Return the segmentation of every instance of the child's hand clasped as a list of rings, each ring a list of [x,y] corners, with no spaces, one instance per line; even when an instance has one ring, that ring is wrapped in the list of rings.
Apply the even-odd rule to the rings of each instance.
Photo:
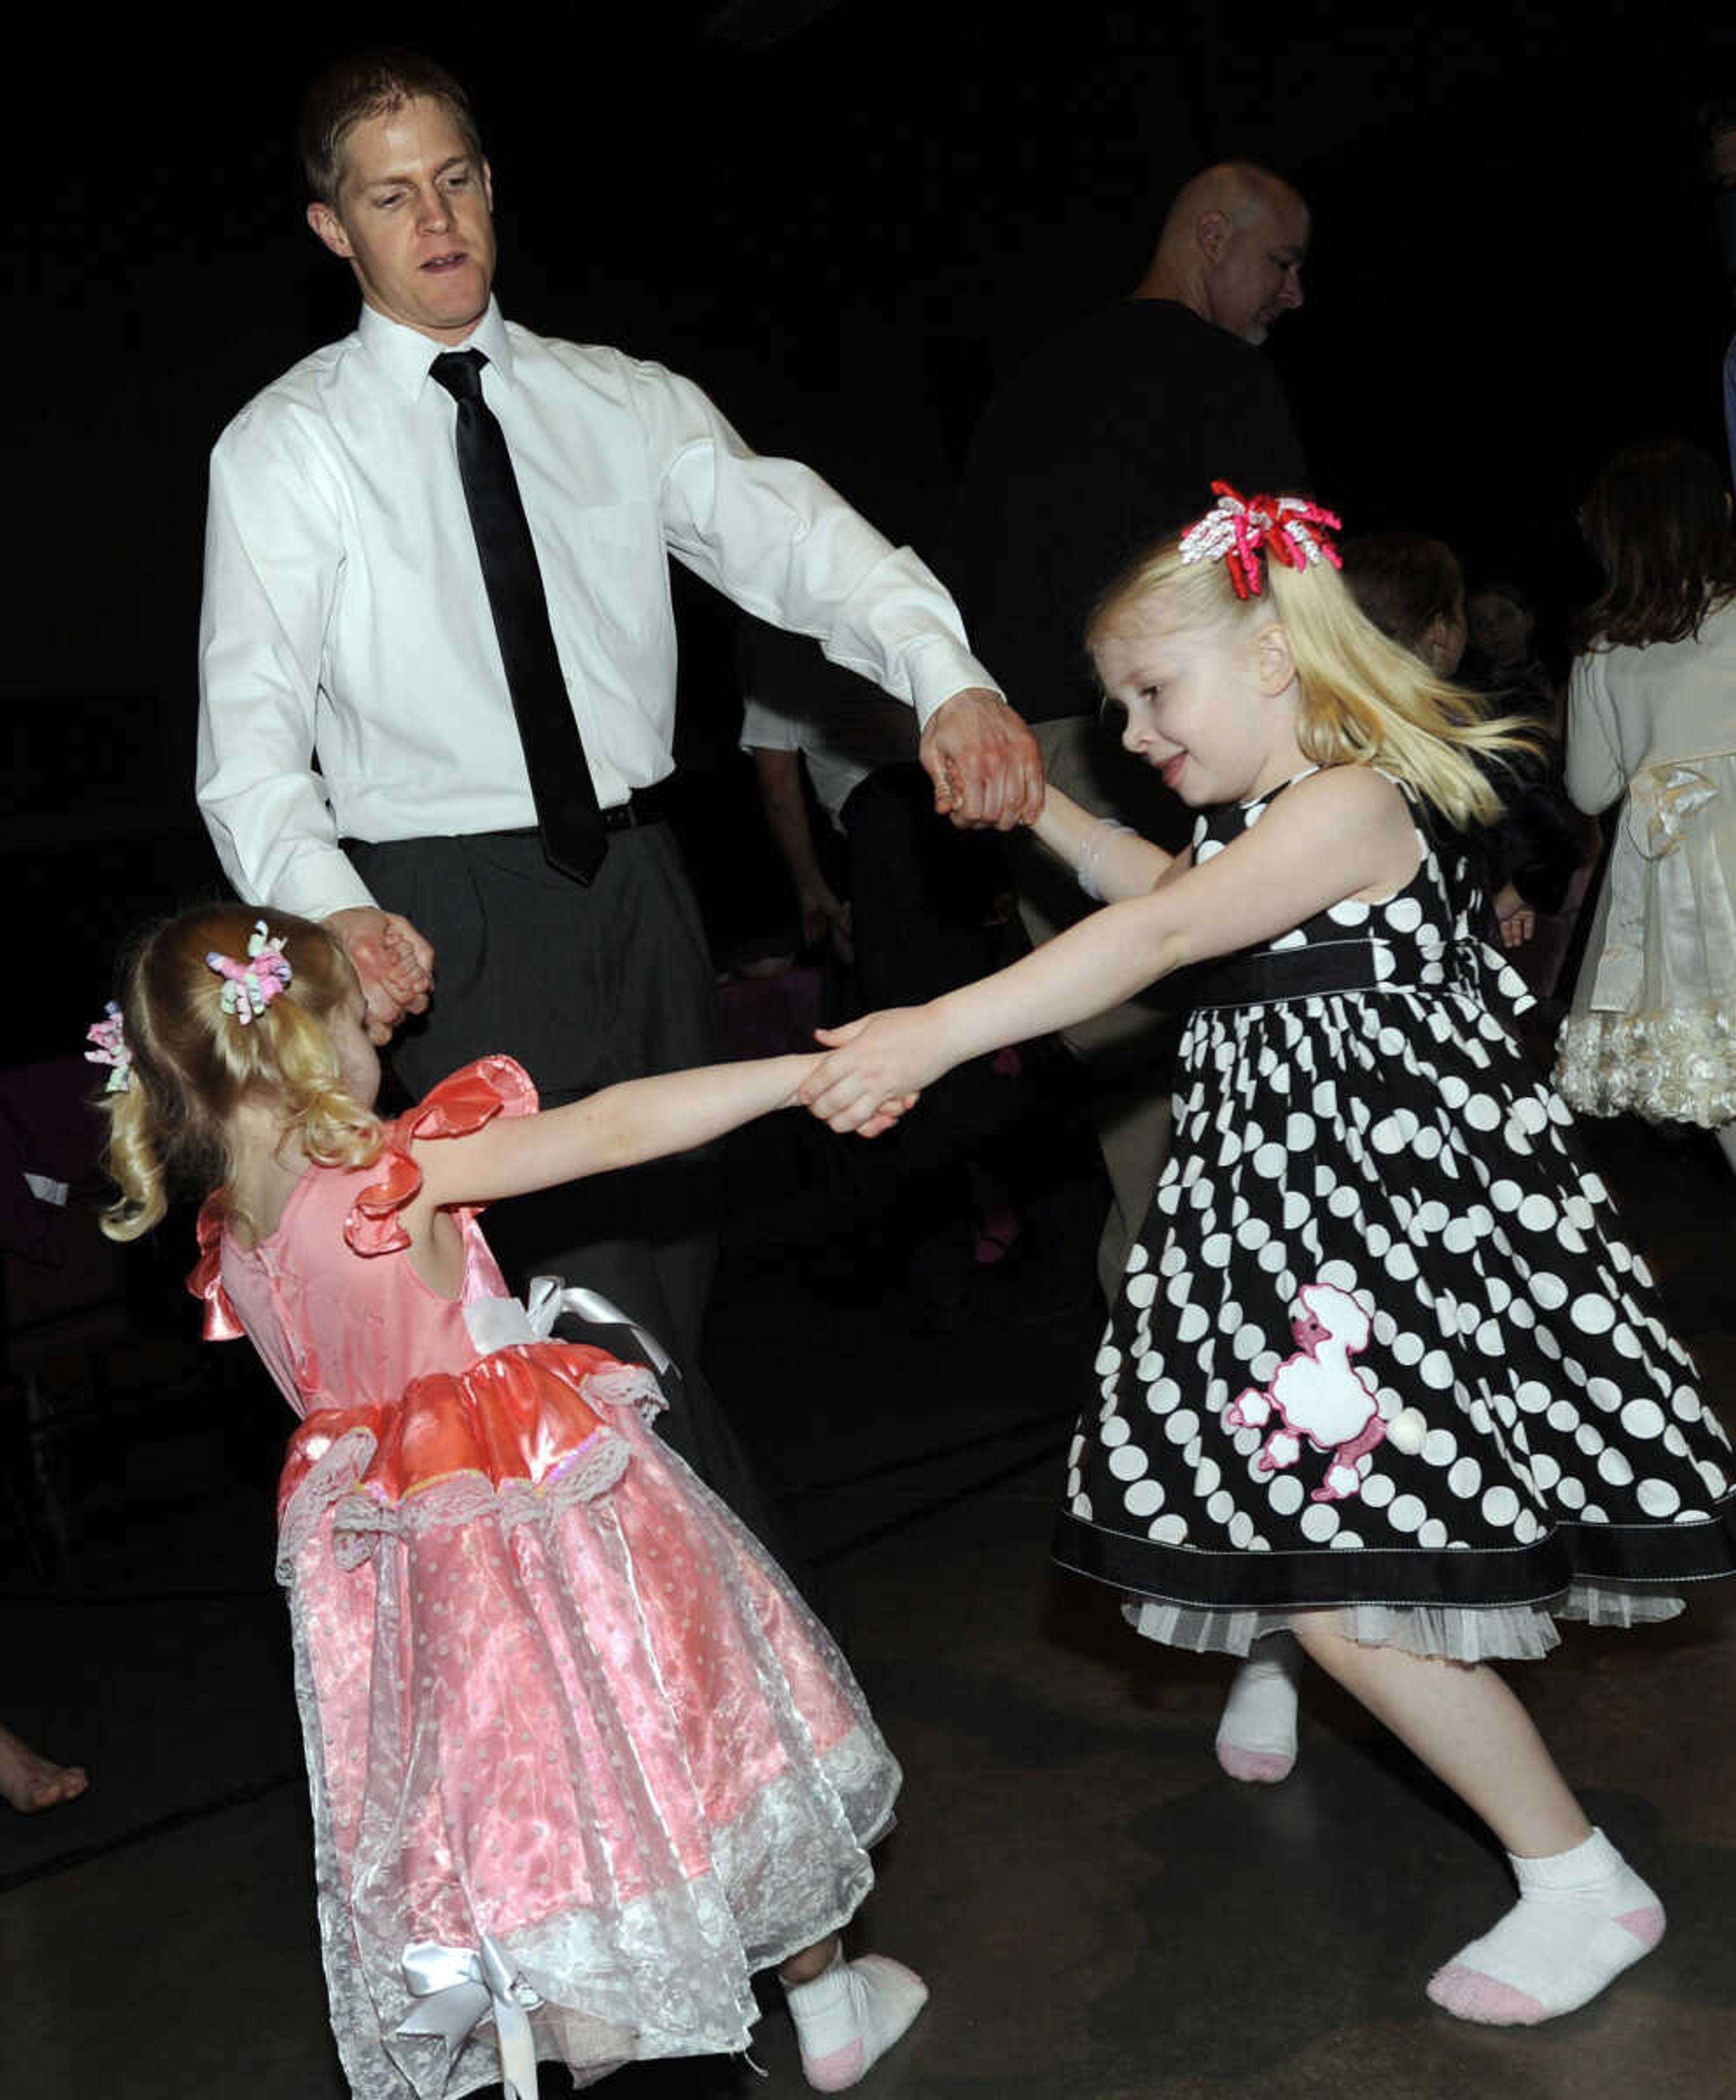
[[[344,944],[362,986],[366,1004],[365,1024],[370,1041],[381,1047],[389,1041],[394,1029],[407,1016],[428,1010],[433,985],[434,950],[408,919],[371,907],[347,907],[329,915],[325,923]]]
[[[816,1030],[817,1039],[831,1048],[832,1054],[822,1059],[798,1090],[797,1099],[835,1131],[874,1137],[892,1127],[919,1099],[921,1090],[947,1069],[932,1022],[921,1008],[901,1008],[870,1015],[835,1028]]]

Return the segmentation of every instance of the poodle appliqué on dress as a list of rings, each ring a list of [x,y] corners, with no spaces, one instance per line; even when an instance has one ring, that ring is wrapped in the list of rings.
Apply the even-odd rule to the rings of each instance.
[[[1333,1454],[1321,1485],[1312,1492],[1312,1501],[1338,1501],[1359,1491],[1362,1481],[1356,1463],[1387,1436],[1372,1376],[1350,1364],[1350,1357],[1366,1348],[1371,1334],[1371,1317],[1348,1293],[1332,1285],[1317,1282],[1302,1287],[1291,1325],[1299,1350],[1279,1365],[1263,1391],[1249,1387],[1226,1409],[1223,1418],[1227,1427],[1265,1428],[1274,1413],[1279,1418],[1256,1462],[1258,1471],[1268,1472],[1295,1465],[1305,1436],[1315,1449]]]

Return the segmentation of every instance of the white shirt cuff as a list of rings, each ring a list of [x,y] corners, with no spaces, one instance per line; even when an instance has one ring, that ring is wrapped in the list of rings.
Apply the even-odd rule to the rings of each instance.
[[[936,636],[911,646],[905,658],[919,726],[925,729],[930,718],[949,699],[966,688],[985,688],[1006,704],[1006,695],[985,668],[968,651],[944,637]]]

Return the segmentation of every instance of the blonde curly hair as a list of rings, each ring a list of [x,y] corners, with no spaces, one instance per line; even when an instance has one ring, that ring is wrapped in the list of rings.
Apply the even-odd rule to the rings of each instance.
[[[241,959],[258,915],[257,909],[232,903],[194,909],[143,933],[132,952],[121,1003],[132,1065],[129,1087],[99,1098],[110,1126],[104,1165],[120,1193],[100,1222],[105,1235],[119,1242],[136,1239],[164,1216],[172,1181],[208,1190],[223,1187],[233,1171],[227,1131],[243,1102],[266,1099],[281,1109],[285,1130],[320,1164],[368,1164],[377,1154],[381,1139],[379,1119],[345,1088],[327,1021],[355,991],[355,975],[340,942],[319,924],[283,913],[268,915],[294,973],[292,982],[245,1026],[221,1005],[225,982],[205,960],[211,951]]]

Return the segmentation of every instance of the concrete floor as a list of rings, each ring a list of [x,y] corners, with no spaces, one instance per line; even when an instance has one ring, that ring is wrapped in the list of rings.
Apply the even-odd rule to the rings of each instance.
[[[885,2100],[1568,2100],[1736,2095],[1736,1979],[1729,1934],[1736,1830],[1736,1585],[1707,1586],[1681,1621],[1650,1635],[1571,1634],[1558,1657],[1514,1675],[1589,1808],[1660,1890],[1672,1917],[1664,1945],[1587,2011],[1529,2033],[1463,2027],[1422,1999],[1425,1976],[1509,1900],[1498,1857],[1407,1758],[1316,1677],[1306,1684],[1302,1762],[1279,1789],[1240,1789],[1219,1774],[1210,1752],[1224,1666],[1150,1648],[1123,1630],[1109,1595],[1051,1568],[1045,1551],[1068,1415],[1096,1335],[1089,1309],[924,1337],[890,1315],[881,1246],[861,1224],[738,1249],[725,1267],[714,1326],[713,1362],[829,1591],[829,1607],[907,1775],[901,1827],[886,1846],[861,1937],[923,1970],[935,1993],[923,2020],[864,2089]],[[341,2100],[312,1926],[309,1842],[280,1604],[270,1582],[269,1468],[194,1440],[137,1451],[128,1483],[74,1552],[71,1584],[46,1594],[15,1566],[0,1600],[4,1717],[23,1734],[91,1769],[86,1799],[45,1817],[0,1820],[0,2091],[158,2100]],[[1598,1132],[1599,1151],[1718,1396],[1736,1367],[1736,1304],[1725,1283],[1736,1196],[1714,1151],[1617,1127]],[[786,2020],[774,2012],[756,2040],[764,2079],[726,2059],[632,2071],[607,2087],[626,2100],[776,2100],[804,2093]],[[236,1405],[272,1404],[244,1383]]]

